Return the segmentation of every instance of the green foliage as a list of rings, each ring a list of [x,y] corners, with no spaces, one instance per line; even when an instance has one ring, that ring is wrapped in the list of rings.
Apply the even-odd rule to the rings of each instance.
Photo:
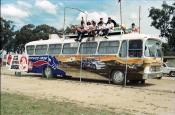
[[[3,19],[4,18],[0,17],[1,25],[0,24],[1,32],[0,36],[1,38],[1,42],[0,40],[1,44],[0,49],[4,49],[9,50],[12,48],[12,44],[10,43],[13,43],[14,39],[14,34],[15,36],[14,29],[15,26],[14,26],[12,21]]]
[[[59,33],[57,29],[53,27],[49,26],[45,24],[41,25],[36,26],[36,27],[33,31],[35,41],[36,40],[42,39],[45,40],[49,38],[49,34],[58,34]]]
[[[168,49],[174,49],[175,47],[175,3],[171,5],[166,4],[166,3],[165,1],[162,5],[162,9],[160,9],[152,7],[150,11],[149,16],[152,20],[151,26],[154,26],[155,28],[160,30],[160,34],[163,38],[164,37],[168,38],[168,45],[170,45],[165,47]],[[166,49],[165,51],[167,51]],[[170,48],[167,48],[168,47]]]
[[[16,47],[15,51],[18,50],[16,51],[22,52],[24,49],[24,45],[29,42],[32,41],[38,40],[41,39],[45,40],[49,38],[49,34],[59,34],[59,32],[56,28],[49,26],[45,24],[36,26],[32,24],[27,24],[29,25],[24,25],[20,30],[16,31],[16,45],[15,49]]]
[[[27,42],[35,40],[34,38],[33,31],[33,29],[36,27],[32,24],[28,24],[28,25],[23,26],[20,30],[16,31],[15,35],[16,34],[15,40],[16,38],[15,45],[15,51],[19,51],[20,48],[21,50],[24,49],[24,46]]]

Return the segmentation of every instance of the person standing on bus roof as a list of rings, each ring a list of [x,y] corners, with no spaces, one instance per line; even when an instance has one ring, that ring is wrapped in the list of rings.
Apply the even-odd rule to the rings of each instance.
[[[81,42],[81,40],[82,40],[85,33],[87,32],[85,28],[86,25],[85,24],[83,17],[82,18],[80,27],[77,28],[77,31],[78,35],[76,39],[74,40],[77,41]]]

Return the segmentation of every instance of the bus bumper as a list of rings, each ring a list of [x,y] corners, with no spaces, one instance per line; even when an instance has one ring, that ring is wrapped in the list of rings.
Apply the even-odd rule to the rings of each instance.
[[[143,75],[143,79],[158,79],[162,77],[162,73],[158,72],[160,73],[144,73]]]

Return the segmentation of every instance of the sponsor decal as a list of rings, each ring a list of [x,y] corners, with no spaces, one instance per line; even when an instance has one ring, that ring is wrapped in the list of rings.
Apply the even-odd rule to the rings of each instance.
[[[28,57],[24,55],[19,55],[19,67],[20,71],[28,71]]]

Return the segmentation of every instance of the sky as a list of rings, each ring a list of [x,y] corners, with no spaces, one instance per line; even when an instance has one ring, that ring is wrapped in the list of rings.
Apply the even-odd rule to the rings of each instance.
[[[99,18],[103,17],[105,22],[106,21],[108,17],[112,17],[116,22],[120,23],[120,9],[119,5],[118,0],[1,0],[1,16],[6,19],[14,21],[15,26],[16,24],[16,29],[20,29],[23,25],[30,24],[38,25],[43,24],[47,24],[54,27],[58,29],[63,28],[64,16],[64,8],[67,7],[65,13],[66,25],[74,24],[79,24],[82,16],[84,17],[87,16],[87,20],[92,20],[99,21]],[[141,6],[141,33],[147,34],[158,35],[160,32],[153,27],[149,26],[151,25],[151,19],[148,17],[150,8],[152,7],[161,8],[163,1],[166,1],[167,4],[171,4],[175,1],[174,0],[121,0],[122,12],[122,19],[123,23],[126,27],[130,27],[131,23],[135,23],[138,27],[139,23],[139,6]],[[76,9],[83,11],[84,12],[81,12],[77,10]],[[71,8],[75,8],[75,9],[71,9]]]

